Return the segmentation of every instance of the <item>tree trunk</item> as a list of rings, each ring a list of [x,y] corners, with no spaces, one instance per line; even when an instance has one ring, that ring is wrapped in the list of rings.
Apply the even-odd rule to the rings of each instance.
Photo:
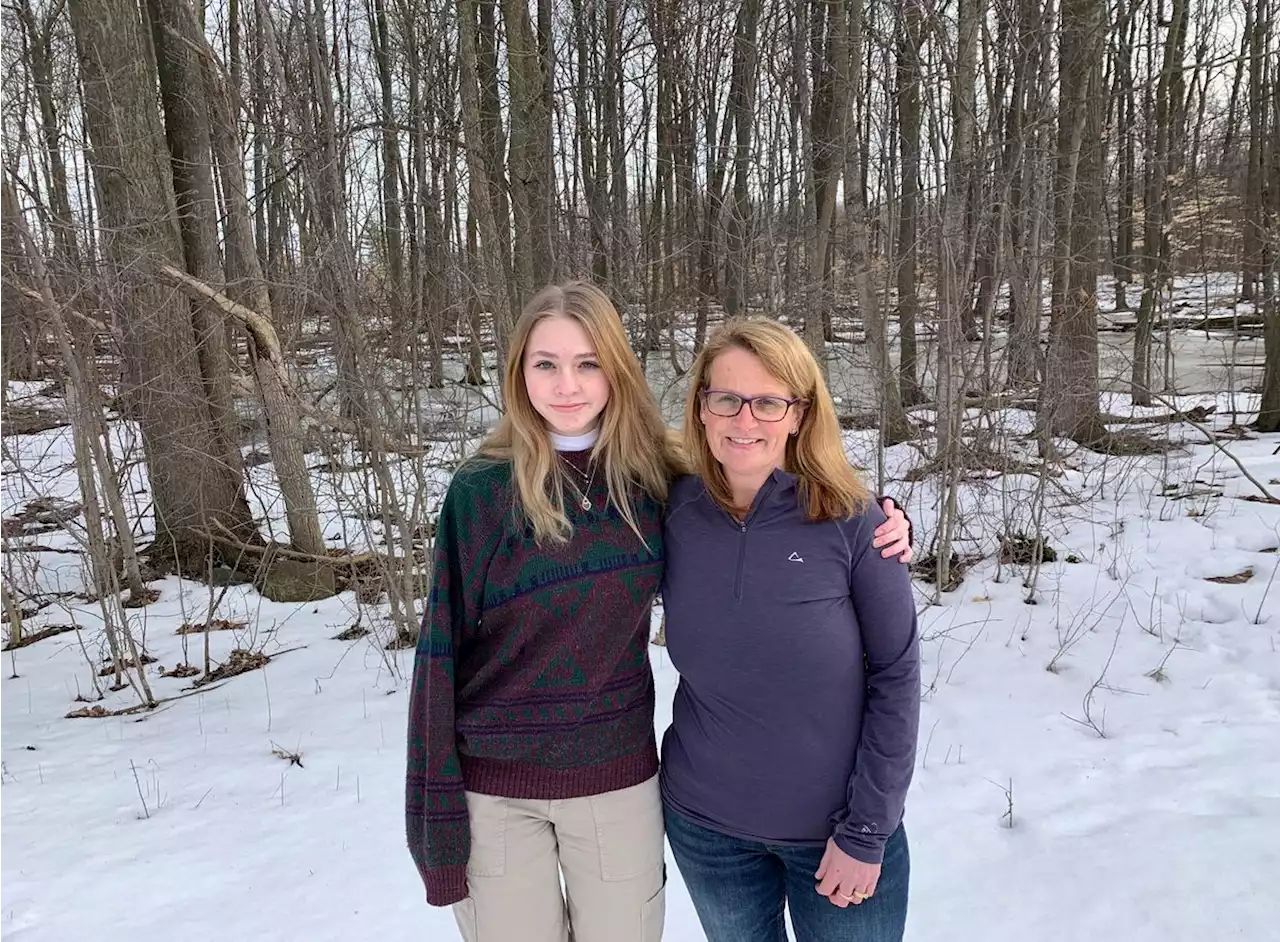
[[[917,283],[919,258],[918,237],[920,212],[921,108],[921,72],[920,61],[922,8],[920,0],[906,0],[898,35],[897,62],[897,107],[902,156],[900,214],[897,241],[897,297],[900,338],[899,372],[901,396],[905,405],[910,406],[925,401],[918,380],[916,324],[918,310]]]
[[[360,294],[357,281],[356,256],[350,228],[343,170],[345,147],[340,144],[334,90],[341,99],[342,87],[336,84],[328,48],[324,0],[303,0],[301,19],[308,65],[309,101],[295,99],[294,104],[310,142],[308,167],[303,179],[316,215],[315,236],[330,305],[341,415],[366,427],[381,423],[375,396],[370,393],[382,386],[366,372],[375,368],[368,358],[364,329],[360,316]]]
[[[1087,444],[1095,443],[1105,435],[1098,410],[1097,303],[1098,248],[1101,225],[1103,171],[1102,136],[1103,95],[1101,69],[1104,8],[1101,0],[1065,0],[1062,9],[1062,32],[1060,40],[1061,97],[1055,179],[1055,218],[1056,234],[1054,296],[1044,378],[1037,417],[1045,448],[1051,436],[1068,437]]]
[[[1265,364],[1259,415],[1256,427],[1261,432],[1280,432],[1280,94],[1276,93],[1280,80],[1280,71],[1273,68],[1270,82],[1256,90],[1257,97],[1272,103],[1265,153],[1258,159],[1268,170],[1270,182],[1268,205],[1264,207],[1263,220],[1267,246],[1262,274]],[[1260,29],[1256,49],[1268,49],[1270,21],[1266,19]],[[1259,2],[1259,15],[1263,11]]]
[[[74,0],[70,5],[83,76],[87,131],[93,146],[89,157],[97,180],[104,253],[115,272],[114,299],[122,328],[126,366],[125,390],[129,407],[141,429],[154,500],[157,534],[154,555],[191,570],[203,569],[211,526],[217,520],[243,539],[257,536],[243,491],[241,462],[227,463],[217,421],[211,411],[195,351],[199,342],[186,298],[156,280],[151,266],[162,263],[183,266],[182,242],[174,218],[172,178],[154,95],[154,86],[137,8],[124,0]]]
[[[533,29],[526,0],[501,0],[508,48],[510,147],[509,169],[516,242],[522,249],[515,254],[516,277],[520,293],[526,297],[555,278],[555,262],[553,214],[555,202],[553,186],[551,112],[545,89],[551,66],[549,51],[544,55]]]
[[[731,316],[745,313],[749,300],[749,248],[748,234],[750,223],[749,180],[752,162],[752,133],[755,117],[759,54],[758,44],[761,0],[745,0],[740,12],[735,33],[729,104],[734,123],[735,146],[733,168],[733,203],[729,218],[726,253],[725,310]]]
[[[1244,212],[1243,265],[1241,299],[1254,301],[1259,295],[1258,288],[1263,268],[1263,247],[1265,243],[1263,220],[1263,204],[1264,148],[1267,102],[1264,92],[1266,81],[1265,59],[1268,47],[1266,41],[1269,30],[1268,13],[1269,7],[1268,0],[1256,0],[1252,16],[1252,30],[1249,40],[1249,77],[1248,94],[1250,126]]]
[[[492,121],[497,119],[496,115],[485,116],[489,109],[480,107],[483,91],[476,18],[476,0],[459,0],[457,7],[459,38],[459,79],[462,124],[469,178],[470,204],[478,230],[481,289],[492,301],[498,347],[499,373],[505,358],[505,345],[520,301],[509,269],[510,257],[499,229],[507,227],[505,211],[499,211],[494,195],[500,190],[490,171],[500,150],[494,149]]]
[[[580,170],[585,195],[592,276],[598,284],[606,284],[610,276],[611,251],[608,224],[609,213],[607,159],[611,129],[593,123],[592,116],[600,111],[589,97],[589,91],[594,87],[602,97],[613,84],[601,78],[593,42],[597,37],[594,10],[590,14],[584,7],[583,0],[572,0],[575,38],[576,81],[574,87],[575,102],[574,107]]]
[[[968,211],[975,172],[975,100],[977,33],[985,8],[985,0],[960,0],[956,65],[951,84],[952,140],[948,161],[938,265],[939,291],[939,340],[937,370],[938,440],[939,455],[952,455],[962,433],[959,426],[964,377],[964,322],[968,313],[968,289],[966,278],[970,266],[972,237],[968,223]]]
[[[301,552],[322,556],[326,550],[314,492],[306,460],[300,413],[273,323],[270,295],[259,263],[251,223],[241,151],[230,92],[217,73],[211,56],[203,57],[203,86],[209,106],[212,141],[226,211],[224,233],[228,295],[258,315],[265,326],[257,331],[245,330],[249,338],[249,354],[261,400],[269,450],[281,491],[292,547]],[[271,342],[262,341],[268,332]]]
[[[1144,284],[1135,331],[1131,394],[1134,405],[1151,406],[1151,348],[1157,311],[1169,267],[1169,247],[1166,229],[1169,196],[1168,177],[1173,171],[1171,164],[1171,140],[1176,133],[1177,117],[1175,82],[1181,72],[1187,21],[1187,0],[1173,0],[1171,19],[1166,36],[1162,68],[1157,82],[1154,113],[1153,148],[1147,152],[1147,184],[1144,202]]]
[[[1040,324],[1042,299],[1040,249],[1041,218],[1040,203],[1042,197],[1040,131],[1036,129],[1044,113],[1042,60],[1049,41],[1043,26],[1043,9],[1039,0],[1018,0],[1018,49],[1015,60],[1014,88],[1007,117],[1006,146],[1006,164],[1010,169],[1010,240],[1012,249],[1010,286],[1011,328],[1009,346],[1008,383],[1012,388],[1034,385],[1039,377]]]
[[[20,0],[17,12],[23,27],[29,52],[31,76],[40,111],[39,128],[49,175],[48,183],[50,203],[49,207],[58,264],[67,271],[54,270],[51,275],[56,281],[59,276],[73,277],[79,266],[80,258],[71,208],[65,162],[62,151],[61,130],[55,98],[51,36],[57,11],[48,14],[43,23],[38,23],[28,0]]]
[[[373,0],[372,23],[373,50],[379,77],[382,132],[382,193],[384,238],[388,275],[390,280],[393,311],[398,310],[403,300],[404,274],[401,201],[399,192],[400,156],[393,102],[393,77],[386,0]]]
[[[218,246],[209,115],[195,43],[201,36],[187,0],[147,0],[154,45],[179,224],[187,272],[206,284],[222,286],[224,278]],[[211,304],[196,301],[191,304],[191,318],[196,332],[197,354],[219,447],[217,456],[231,467],[242,466],[230,375],[231,357],[224,314]]]
[[[863,23],[864,0],[850,0],[848,16],[849,54],[845,64],[837,63],[837,80],[844,83],[845,89],[836,96],[847,109],[844,119],[845,144],[844,185],[845,218],[848,229],[848,262],[855,283],[859,309],[865,329],[872,373],[875,378],[881,425],[881,439],[888,446],[912,439],[914,431],[903,407],[890,354],[887,327],[888,290],[885,285],[883,305],[872,281],[862,150],[857,141],[848,140],[857,124],[854,120],[854,102],[849,90],[862,87]]]
[[[832,300],[832,267],[829,256],[834,226],[837,186],[845,161],[845,99],[850,91],[847,74],[849,39],[846,0],[813,0],[815,18],[812,67],[814,74],[810,123],[812,146],[810,168],[816,229],[809,243],[808,278],[813,300],[806,318],[805,338],[821,364],[825,359],[825,341],[829,332]]]
[[[1136,169],[1134,139],[1138,132],[1135,116],[1136,98],[1133,77],[1133,37],[1137,21],[1137,2],[1130,0],[1119,25],[1120,43],[1118,53],[1116,90],[1117,128],[1119,141],[1118,190],[1115,271],[1115,304],[1117,311],[1129,310],[1127,288],[1132,283],[1136,260],[1134,256],[1134,212],[1136,197]]]
[[[0,218],[0,270],[2,277],[3,316],[0,320],[0,350],[3,356],[3,384],[6,396],[9,381],[32,381],[37,380],[42,318],[39,305],[25,287],[34,281],[19,233],[20,218],[17,201],[8,180],[4,180],[3,214]]]

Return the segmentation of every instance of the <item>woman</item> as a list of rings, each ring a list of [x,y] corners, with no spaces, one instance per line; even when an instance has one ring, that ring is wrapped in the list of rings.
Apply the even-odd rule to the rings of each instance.
[[[432,905],[451,905],[467,942],[565,942],[571,930],[576,942],[653,942],[661,935],[664,901],[663,834],[653,719],[654,687],[647,652],[651,609],[663,568],[662,509],[673,468],[663,423],[615,309],[602,292],[584,283],[546,288],[529,303],[513,331],[506,369],[507,412],[494,432],[455,474],[438,517],[431,594],[417,651],[410,709],[406,807],[408,842]],[[906,526],[899,512],[883,534],[887,552],[901,553]]]
[[[884,519],[844,456],[835,410],[814,357],[792,330],[771,321],[735,321],[717,330],[695,362],[684,427],[686,449],[698,473],[673,484],[664,531],[667,565],[663,586],[668,652],[681,677],[663,746],[662,785],[668,838],[709,942],[777,942],[785,939],[784,903],[799,942],[901,940],[906,913],[909,857],[901,815],[914,764],[919,712],[919,668],[915,616],[907,569],[873,551],[874,527]]]

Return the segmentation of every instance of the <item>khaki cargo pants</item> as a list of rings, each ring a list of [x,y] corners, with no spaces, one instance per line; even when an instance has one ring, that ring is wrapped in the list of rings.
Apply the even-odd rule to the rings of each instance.
[[[640,942],[659,942],[664,918],[663,816],[658,781],[656,776],[639,785],[595,796],[561,800],[522,800],[467,793],[472,845],[467,874],[470,896],[453,907],[464,942]]]

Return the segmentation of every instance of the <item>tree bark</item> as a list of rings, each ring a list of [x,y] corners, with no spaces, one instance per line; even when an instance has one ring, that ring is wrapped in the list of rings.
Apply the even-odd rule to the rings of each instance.
[[[1103,170],[1102,138],[1103,96],[1101,69],[1104,10],[1102,0],[1063,0],[1060,46],[1061,97],[1055,179],[1055,221],[1057,237],[1054,297],[1044,379],[1037,416],[1044,448],[1055,434],[1092,445],[1104,436],[1098,404],[1097,301],[1098,249],[1101,226]]]
[[[1259,156],[1260,163],[1267,168],[1270,182],[1267,205],[1263,209],[1263,224],[1266,237],[1262,278],[1264,329],[1264,370],[1259,415],[1256,426],[1260,432],[1280,432],[1280,95],[1277,87],[1280,83],[1280,71],[1273,68],[1270,80],[1257,90],[1258,97],[1272,102],[1272,109],[1264,153]],[[1256,48],[1266,49],[1270,40],[1271,21],[1266,18],[1260,30]],[[1259,14],[1261,18],[1263,4],[1259,1]]]
[[[24,286],[35,281],[20,238],[18,205],[9,182],[5,179],[3,214],[0,218],[0,272],[2,279],[3,316],[0,320],[0,350],[3,356],[3,384],[6,396],[9,381],[33,381],[38,378],[42,328],[40,306]]]
[[[1248,94],[1250,131],[1249,136],[1244,213],[1243,262],[1241,299],[1254,301],[1259,295],[1258,289],[1262,274],[1265,239],[1263,220],[1263,190],[1265,135],[1267,112],[1265,59],[1267,55],[1268,16],[1269,0],[1255,0],[1252,17],[1252,29],[1249,39],[1249,75]]]
[[[733,202],[729,218],[726,252],[725,309],[730,316],[745,313],[749,298],[749,268],[750,264],[748,234],[750,223],[749,179],[752,162],[752,132],[755,119],[756,93],[758,83],[760,0],[745,0],[740,11],[735,33],[729,104],[734,123]]]
[[[901,188],[899,225],[897,237],[897,298],[900,340],[899,376],[902,401],[909,407],[925,400],[918,381],[916,324],[919,307],[917,289],[919,246],[921,131],[921,70],[920,61],[922,9],[920,0],[906,0],[898,33],[897,58],[897,105],[901,154]]]
[[[1147,183],[1144,201],[1144,282],[1135,331],[1131,394],[1134,405],[1151,406],[1151,348],[1158,305],[1168,273],[1169,251],[1166,222],[1169,217],[1169,176],[1173,170],[1171,159],[1172,141],[1177,129],[1176,78],[1181,73],[1187,23],[1187,0],[1173,0],[1171,20],[1168,25],[1161,69],[1156,88],[1152,149],[1147,152]]]
[[[810,120],[812,145],[810,168],[815,219],[814,234],[809,242],[808,275],[812,301],[805,322],[805,338],[820,363],[825,362],[825,343],[830,325],[832,297],[830,250],[834,228],[837,187],[845,162],[845,125],[846,97],[850,92],[847,75],[842,79],[837,73],[848,68],[848,18],[845,0],[814,0],[813,65],[814,79]]]
[[[300,412],[275,331],[270,294],[261,269],[253,235],[241,151],[231,95],[206,48],[202,71],[205,96],[210,106],[211,137],[226,210],[224,232],[228,296],[260,315],[272,339],[264,346],[264,330],[245,329],[249,339],[249,355],[262,405],[268,445],[283,500],[291,544],[297,551],[319,556],[325,553],[324,534],[320,524],[314,490],[307,465]],[[198,296],[203,303],[218,303],[206,296]]]
[[[972,235],[968,223],[968,209],[975,171],[975,101],[977,34],[985,6],[985,0],[960,0],[956,65],[951,84],[952,140],[948,161],[938,265],[939,291],[939,341],[937,369],[938,439],[939,454],[951,455],[960,438],[959,420],[964,378],[964,322],[969,310],[966,277],[970,269]]]
[[[847,109],[844,119],[844,197],[845,219],[848,230],[848,262],[855,285],[859,309],[865,329],[872,373],[876,384],[881,426],[881,439],[887,445],[898,444],[915,436],[901,400],[897,377],[891,360],[887,329],[888,290],[885,285],[883,305],[873,284],[861,148],[858,141],[849,140],[858,124],[854,119],[854,97],[849,91],[861,87],[864,27],[863,22],[864,0],[849,0],[848,22],[849,54],[843,66],[838,65],[837,81],[844,82],[845,88],[837,97]]]
[[[1117,132],[1119,141],[1117,221],[1114,269],[1116,310],[1123,311],[1129,310],[1128,286],[1132,283],[1136,262],[1134,255],[1134,213],[1136,198],[1136,168],[1134,139],[1138,132],[1137,123],[1135,119],[1136,99],[1133,76],[1133,38],[1138,18],[1135,14],[1138,8],[1136,0],[1129,0],[1118,25],[1119,41],[1116,88]]]
[[[157,281],[150,266],[159,263],[183,266],[182,242],[174,218],[172,176],[154,95],[155,86],[136,5],[123,0],[72,0],[70,6],[83,77],[87,131],[93,147],[89,157],[97,180],[104,253],[115,273],[114,298],[122,328],[126,363],[125,394],[141,429],[154,501],[157,532],[153,555],[192,570],[203,570],[210,528],[217,520],[242,539],[257,538],[243,489],[241,461],[228,464],[194,351],[199,343],[187,299]]]
[[[469,201],[478,230],[481,286],[489,289],[482,294],[491,299],[495,323],[499,365],[505,361],[506,344],[519,304],[519,296],[510,269],[510,256],[502,233],[507,226],[505,209],[495,197],[500,188],[491,171],[501,150],[495,147],[492,122],[499,119],[496,114],[485,115],[492,110],[481,106],[483,92],[477,30],[477,0],[459,0],[457,7],[459,42],[459,80],[462,126],[469,180]]]
[[[1049,41],[1043,26],[1043,10],[1039,0],[1018,0],[1018,51],[1016,55],[1014,86],[1008,117],[1006,139],[1007,165],[1011,172],[1010,220],[1012,253],[1010,286],[1011,328],[1009,349],[1008,382],[1011,387],[1031,386],[1038,381],[1040,369],[1040,327],[1042,300],[1040,248],[1042,227],[1040,206],[1044,189],[1040,173],[1042,132],[1037,129],[1044,115],[1044,60]]]
[[[548,49],[545,55],[535,34],[526,0],[501,0],[508,48],[510,147],[509,167],[516,242],[522,249],[515,254],[516,277],[520,293],[526,297],[555,279],[555,259],[553,214],[555,201],[551,151],[552,143],[551,112],[545,85],[551,68]]]
[[[212,285],[220,285],[225,281],[218,246],[209,116],[200,66],[195,51],[200,34],[187,0],[147,0],[154,45],[178,217],[186,268],[195,278]],[[197,354],[219,447],[218,456],[231,467],[240,467],[242,462],[230,378],[231,355],[227,339],[227,323],[221,311],[205,302],[193,302],[190,317],[196,332]]]
[[[382,132],[382,192],[384,241],[394,310],[398,310],[403,298],[404,282],[404,271],[401,204],[399,191],[400,157],[393,102],[393,85],[390,37],[388,23],[386,0],[373,0],[372,29],[373,48],[379,79]]]

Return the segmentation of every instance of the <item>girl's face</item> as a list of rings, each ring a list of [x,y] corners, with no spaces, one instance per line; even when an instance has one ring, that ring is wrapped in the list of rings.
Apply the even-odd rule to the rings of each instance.
[[[523,371],[524,380],[531,403],[552,432],[568,436],[584,434],[594,428],[610,397],[610,387],[589,336],[577,321],[570,317],[554,316],[542,319],[530,333],[524,354]]]

